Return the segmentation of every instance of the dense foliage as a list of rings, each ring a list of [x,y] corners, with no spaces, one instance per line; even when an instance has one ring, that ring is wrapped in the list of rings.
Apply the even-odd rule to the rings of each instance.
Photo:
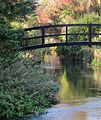
[[[29,114],[34,113],[32,114],[40,113],[44,112],[45,108],[51,106],[55,101],[54,96],[55,91],[56,93],[56,85],[52,83],[52,79],[54,79],[47,74],[45,74],[43,69],[39,66],[38,65],[34,66],[34,69],[33,69],[31,61],[25,60],[20,58],[18,59],[16,58],[10,66],[3,69],[3,67],[4,66],[0,65],[0,118],[4,119],[8,118],[12,118]]]
[[[39,22],[39,23],[44,24],[51,23],[55,24],[60,23],[72,23],[74,19],[75,20],[77,20],[78,19],[86,14],[94,12],[95,14],[100,16],[101,6],[101,2],[98,0],[92,1],[94,0],[88,0],[90,1],[86,0],[57,0],[50,2],[47,0],[41,2],[39,7],[36,10],[37,15]],[[44,16],[47,16],[45,19]]]
[[[47,74],[44,71],[38,64],[41,63],[40,56],[38,59],[37,57],[39,53],[37,51],[35,57],[33,54],[33,59],[31,60],[29,59],[31,58],[26,55],[30,54],[32,59],[32,57],[31,52],[26,51],[25,53],[19,51],[19,47],[21,46],[23,38],[25,34],[22,28],[29,27],[32,25],[34,26],[37,24],[34,9],[35,11],[36,5],[36,4],[34,0],[9,0],[11,1],[5,0],[1,0],[0,3],[0,119],[9,119],[14,118],[19,116],[23,116],[28,114],[35,113],[33,114],[44,112],[45,108],[51,106],[52,103],[53,105],[54,99],[54,94],[56,90],[57,89],[53,86],[56,85],[52,82],[52,78]]]
[[[22,20],[23,16],[25,19],[26,16],[34,12],[35,8],[35,1],[31,0],[30,1],[28,0],[8,0],[10,1],[6,0],[1,0],[0,3],[0,19],[4,20],[5,21],[11,20],[18,19]]]
[[[30,13],[33,13],[34,15],[35,3],[32,1],[16,0],[17,1],[12,0],[8,1],[9,0],[1,0],[0,3],[0,52],[2,56],[3,54],[5,58],[6,57],[11,53],[12,54],[14,54],[10,52],[14,52],[13,51],[15,47],[16,49],[21,45],[21,41],[23,36],[23,32],[19,29],[21,29],[19,25],[17,25],[17,27],[12,24],[13,22],[18,23],[22,21],[26,18],[27,21],[27,16],[32,14]]]

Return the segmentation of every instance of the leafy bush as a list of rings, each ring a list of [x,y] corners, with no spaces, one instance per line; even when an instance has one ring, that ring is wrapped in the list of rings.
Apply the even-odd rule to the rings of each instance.
[[[0,118],[4,119],[8,118],[12,118],[20,116],[22,116],[33,113],[34,114],[44,112],[45,108],[50,106],[55,102],[54,95],[57,89],[56,85],[52,80],[52,76],[51,78],[48,74],[44,73],[44,70],[39,66],[35,66],[34,69],[28,61],[21,59],[16,59],[14,63],[4,69],[2,69],[2,65],[0,65]]]
[[[23,31],[19,29],[17,30],[12,29],[11,27],[6,24],[1,24],[0,22],[0,58],[4,59],[3,60],[2,62],[3,62],[8,59],[13,59],[13,56],[14,58],[17,52],[15,51],[18,50],[21,44],[21,41],[23,37]]]

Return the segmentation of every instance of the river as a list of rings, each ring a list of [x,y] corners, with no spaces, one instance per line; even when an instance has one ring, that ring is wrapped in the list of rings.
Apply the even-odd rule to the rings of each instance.
[[[46,114],[41,115],[36,117],[35,116],[31,116],[28,120],[101,120],[101,68],[95,67],[96,68],[92,68],[88,65],[82,62],[74,62],[67,59],[61,58],[61,59],[56,55],[48,56],[46,54],[45,58],[45,62],[44,65],[46,72],[50,73],[52,75],[56,76],[57,79],[55,79],[56,83],[58,81],[60,85],[60,88],[56,95],[56,97],[59,102],[58,104],[53,106],[53,107],[48,109]]]

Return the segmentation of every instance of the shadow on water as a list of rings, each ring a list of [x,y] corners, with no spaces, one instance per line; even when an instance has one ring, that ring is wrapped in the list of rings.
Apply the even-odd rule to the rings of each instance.
[[[49,112],[46,114],[35,117],[33,116],[29,119],[27,120],[101,120],[101,68],[92,68],[89,66],[87,66],[81,62],[74,62],[67,59],[61,59],[57,56],[46,56],[44,65],[45,71],[49,73],[54,76],[55,74],[56,76],[58,82],[59,80],[60,88],[56,95],[57,99],[59,102],[60,103],[47,110]]]

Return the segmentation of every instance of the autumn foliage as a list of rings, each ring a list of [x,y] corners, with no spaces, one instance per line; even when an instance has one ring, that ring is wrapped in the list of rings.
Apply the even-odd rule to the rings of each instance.
[[[40,7],[36,9],[37,20],[39,24],[43,24],[52,23],[52,21],[49,17],[49,16],[44,9],[41,9]]]
[[[97,2],[98,1],[94,0],[96,1],[95,3],[91,1],[93,0],[51,0],[51,3],[49,0],[45,0],[47,1],[45,6],[42,6],[42,4],[40,5],[39,6],[36,10],[37,20],[39,24],[50,24],[59,22],[61,18],[60,17],[61,15],[65,13],[65,15],[64,15],[67,22],[68,23],[72,22],[73,18],[75,21],[76,16],[81,17],[79,16],[83,16],[86,13],[93,12],[90,10],[95,8],[93,8],[94,4],[97,4]],[[95,10],[98,9],[97,7]],[[71,19],[68,19],[69,18]]]

